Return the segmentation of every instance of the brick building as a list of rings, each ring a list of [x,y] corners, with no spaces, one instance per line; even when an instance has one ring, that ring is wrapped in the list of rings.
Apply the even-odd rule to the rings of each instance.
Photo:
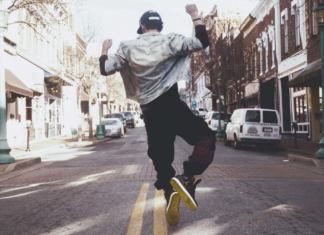
[[[302,70],[294,74],[293,75],[288,83],[289,88],[293,96],[293,110],[292,115],[298,122],[298,133],[302,134],[313,141],[320,141],[321,125],[321,105],[320,105],[322,89],[321,88],[321,71],[320,38],[319,31],[316,20],[314,16],[313,9],[316,3],[310,0],[305,0],[307,1],[300,3],[304,5],[300,10],[300,14],[304,13],[304,18],[301,17],[301,24],[305,25],[305,38],[301,39],[305,41],[306,46],[302,45],[305,52],[306,61]],[[305,123],[308,124],[306,127]]]

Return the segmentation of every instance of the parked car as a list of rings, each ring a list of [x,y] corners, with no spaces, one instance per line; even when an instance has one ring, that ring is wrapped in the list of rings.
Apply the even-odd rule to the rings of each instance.
[[[198,109],[199,115],[199,116],[204,118],[208,111],[206,111],[208,110],[204,108],[200,108]]]
[[[205,119],[205,120],[209,127],[212,131],[216,131],[218,130],[219,120],[219,112],[215,111],[210,111],[206,114]],[[225,116],[224,112],[221,112],[221,127],[222,131],[224,128],[224,124],[227,123],[228,119],[230,119],[231,115],[230,113],[226,113],[228,114],[227,120],[225,120]]]
[[[239,148],[241,144],[264,144],[268,145],[272,147],[272,149],[276,149],[281,141],[281,133],[280,118],[279,114],[276,110],[268,109],[238,109],[234,111],[234,112],[229,123],[227,125],[226,132],[225,130],[224,144],[228,146],[233,142],[235,150]]]
[[[124,130],[122,122],[117,118],[109,118],[105,119],[102,119],[102,123],[105,127],[105,137],[119,137],[124,136]]]
[[[199,116],[199,112],[196,110],[191,110],[194,115]]]
[[[127,131],[127,128],[126,119],[124,115],[125,114],[119,113],[114,113],[112,114],[108,114],[104,115],[104,118],[118,118],[123,124],[124,129],[124,133],[128,132]]]
[[[136,123],[140,122],[139,121],[139,116],[137,112],[135,111],[129,111],[133,114],[135,122]]]
[[[134,128],[135,128],[136,124],[136,122],[132,112],[130,111],[125,111],[127,112],[122,112],[126,118],[126,125],[131,127]]]

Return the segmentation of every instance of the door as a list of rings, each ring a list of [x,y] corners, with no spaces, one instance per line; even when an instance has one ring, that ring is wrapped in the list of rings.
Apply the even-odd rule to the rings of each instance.
[[[262,84],[261,85],[260,93],[261,97],[261,108],[266,109],[275,109],[275,92],[274,79],[272,79]]]
[[[281,86],[282,108],[283,129],[283,132],[291,132],[291,120],[290,109],[291,111],[290,102],[289,89],[287,85],[288,81],[288,77],[286,77],[281,79]]]

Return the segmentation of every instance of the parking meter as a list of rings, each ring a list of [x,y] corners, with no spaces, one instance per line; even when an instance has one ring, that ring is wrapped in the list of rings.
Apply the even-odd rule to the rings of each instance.
[[[31,121],[29,120],[26,121],[27,135],[27,150],[25,151],[30,151],[29,144],[30,135]]]
[[[298,148],[297,143],[297,133],[298,127],[297,122],[298,121],[294,120],[292,122],[292,127],[294,130],[295,144],[295,149],[297,149]]]

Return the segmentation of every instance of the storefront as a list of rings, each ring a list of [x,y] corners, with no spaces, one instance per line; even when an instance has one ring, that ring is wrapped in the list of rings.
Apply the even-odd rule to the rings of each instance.
[[[321,93],[321,60],[318,60],[308,65],[302,70],[295,74],[292,78],[287,84],[293,91],[293,115],[295,119],[298,123],[298,133],[303,133],[307,134],[312,141],[320,141],[320,133],[322,132],[321,119],[321,104],[322,100]]]

